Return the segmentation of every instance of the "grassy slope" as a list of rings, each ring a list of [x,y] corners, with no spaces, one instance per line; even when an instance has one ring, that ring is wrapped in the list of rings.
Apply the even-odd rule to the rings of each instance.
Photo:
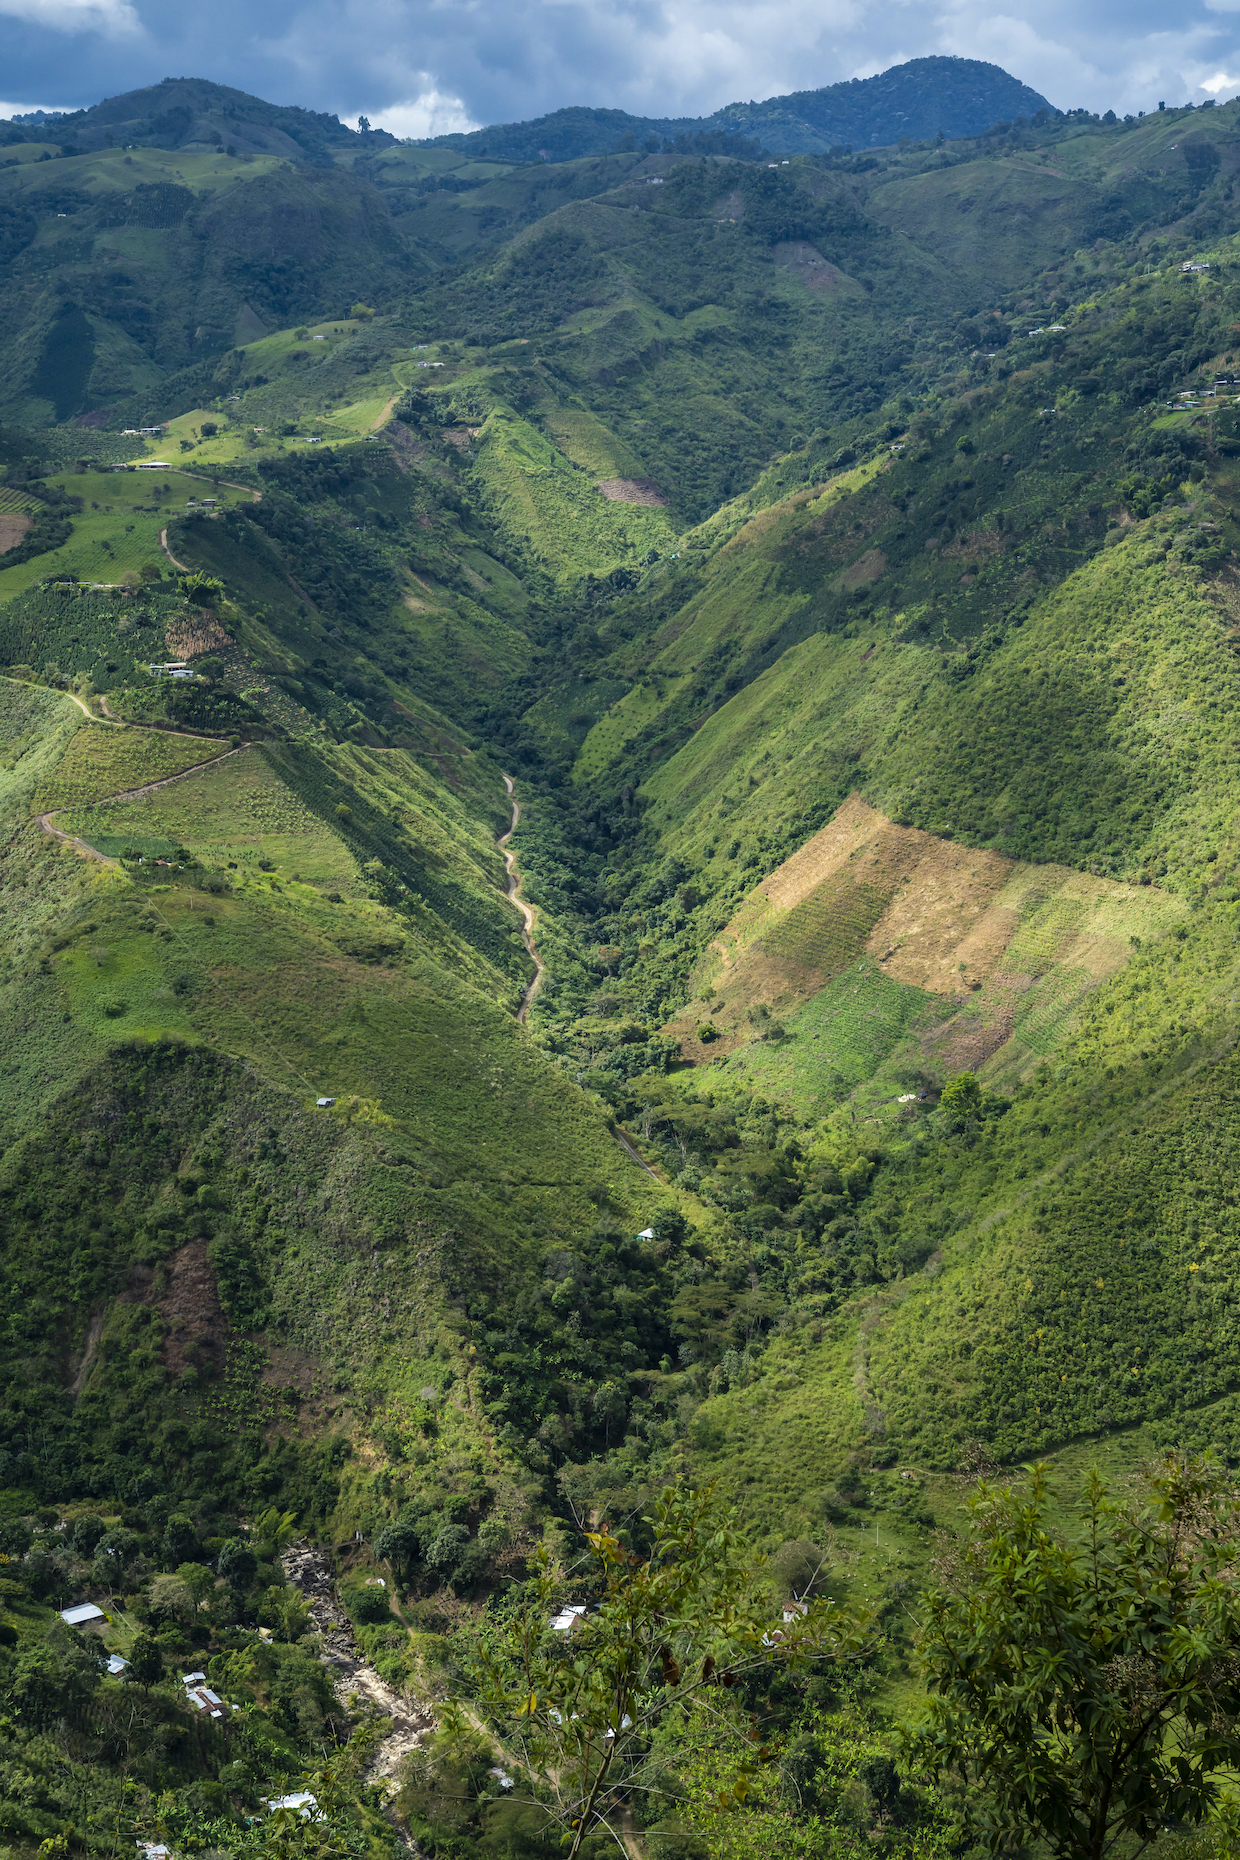
[[[562,1246],[608,1202],[632,1223],[652,1202],[587,1097],[569,1087],[516,1026],[504,1001],[513,986],[416,899],[394,910],[367,896],[373,887],[338,835],[357,831],[357,820],[334,829],[295,796],[256,750],[115,809],[95,808],[71,823],[94,836],[198,851],[227,876],[228,890],[203,889],[202,868],[99,870],[19,825],[40,790],[57,789],[56,760],[66,740],[103,754],[110,779],[121,734],[60,721],[68,700],[7,685],[6,732],[24,779],[10,782],[11,847],[5,909],[25,910],[29,894],[13,882],[25,870],[45,894],[9,959],[9,1126],[34,1126],[5,1162],[8,1185],[44,1179],[51,1130],[73,1131],[72,1164],[58,1172],[57,1201],[79,1195],[78,1215],[14,1249],[15,1205],[7,1203],[7,1270],[43,1286],[22,1351],[39,1355],[27,1400],[54,1402],[64,1340],[82,1337],[91,1306],[102,1308],[112,1366],[144,1344],[113,1304],[132,1261],[174,1260],[196,1239],[174,1186],[177,1169],[203,1172],[219,1189],[206,1224],[226,1311],[241,1330],[272,1309],[277,1315],[258,1340],[265,1361],[291,1349],[385,1401],[432,1372],[445,1291],[469,1259],[476,1278],[522,1274],[521,1256],[557,1240]],[[388,1341],[406,1340],[382,1370],[367,1345],[372,1326],[348,1263],[372,1229],[378,1245],[423,1232],[422,1259],[446,1246],[452,1263],[429,1282],[411,1255],[408,1293],[385,1288]],[[255,1144],[272,1163],[275,1200],[309,1191],[314,1213],[289,1250],[243,1241],[241,1214]],[[354,794],[382,793],[409,826],[431,799],[420,769],[344,750]],[[140,1132],[135,1080],[146,1078],[164,1138],[140,1163],[124,1161],[131,1137],[110,1141],[112,1186],[88,1175],[95,1126]],[[179,1482],[192,1478],[172,1423],[194,1394],[164,1386],[133,1364],[140,1396],[161,1414],[149,1452]],[[483,855],[462,808],[445,796],[425,819],[441,866]],[[99,1206],[109,1208],[109,1252],[68,1267],[79,1224],[87,1235]],[[93,1459],[100,1425],[92,1405],[69,1432],[67,1451]],[[311,1100],[326,1091],[340,1109],[316,1115]],[[283,1453],[273,1422],[266,1452]],[[473,886],[495,881],[473,865]]]

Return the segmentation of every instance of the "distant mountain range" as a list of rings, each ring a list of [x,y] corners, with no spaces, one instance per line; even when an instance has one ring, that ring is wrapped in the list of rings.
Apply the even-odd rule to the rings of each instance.
[[[876,76],[754,102],[728,104],[707,118],[656,118],[576,105],[526,123],[500,125],[428,139],[417,146],[445,147],[504,161],[565,161],[627,149],[678,145],[695,151],[739,154],[817,152],[847,145],[861,149],[943,136],[949,139],[981,134],[997,121],[1055,111],[1045,98],[995,65],[960,58],[932,57],[911,60]],[[238,154],[268,154],[328,166],[337,153],[359,145],[390,146],[397,139],[382,130],[354,130],[330,114],[272,104],[204,79],[170,79],[69,114],[31,113],[0,125],[0,144],[53,138],[75,152],[92,152],[111,146],[230,150]]]
[[[906,136],[915,141],[943,136],[949,139],[982,134],[997,121],[1055,111],[1047,99],[994,64],[937,55],[909,61],[873,77],[756,101],[730,103],[708,117],[667,119],[633,116],[617,110],[570,107],[527,123],[508,124],[428,139],[422,146],[444,146],[504,160],[569,160],[635,146],[686,140],[695,147],[724,147],[736,137],[780,153],[810,153],[847,145],[857,148],[891,145]]]

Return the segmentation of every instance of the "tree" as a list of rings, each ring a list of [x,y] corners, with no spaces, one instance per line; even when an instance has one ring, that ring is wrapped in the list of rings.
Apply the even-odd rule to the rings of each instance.
[[[982,1094],[979,1082],[972,1072],[966,1071],[948,1080],[943,1089],[940,1100],[940,1109],[959,1119],[975,1118],[980,1114],[982,1103]]]
[[[163,1657],[158,1642],[152,1634],[143,1630],[135,1636],[127,1663],[126,1676],[131,1682],[148,1689],[159,1681],[163,1674]]]
[[[569,1635],[549,1625],[564,1589],[563,1577],[544,1545],[525,1600],[510,1618],[481,1639],[470,1670],[476,1696],[497,1729],[505,1762],[523,1769],[564,1831],[569,1860],[574,1860],[587,1834],[609,1828],[630,1794],[662,1775],[663,1758],[651,1754],[652,1735],[663,1716],[727,1694],[745,1672],[774,1663],[797,1666],[813,1658],[857,1656],[867,1645],[872,1616],[845,1617],[829,1603],[813,1602],[798,1621],[778,1626],[760,1564],[740,1534],[736,1512],[714,1487],[698,1492],[680,1484],[663,1491],[646,1521],[651,1545],[645,1557],[631,1552],[606,1528],[585,1535],[602,1599],[596,1609],[577,1617]],[[755,1746],[728,1793],[727,1806],[737,1806],[747,1794],[746,1772],[770,1759],[770,1751]],[[459,1729],[466,1738],[473,1729],[460,1712]]]
[[[199,571],[181,576],[180,583],[180,591],[188,601],[196,603],[204,607],[214,607],[224,591],[224,584],[218,579]]]
[[[96,1514],[84,1513],[75,1522],[72,1534],[72,1545],[76,1554],[83,1557],[90,1557],[107,1533],[107,1528],[103,1519]]]
[[[191,1519],[183,1515],[174,1513],[169,1517],[164,1533],[161,1549],[161,1559],[166,1567],[173,1567],[196,1560],[202,1550],[198,1534]]]
[[[965,1780],[965,1822],[997,1852],[1009,1841],[1039,1835],[1060,1860],[1102,1860],[1123,1839],[1133,1860],[1172,1820],[1199,1825],[1219,1800],[1221,1773],[1240,1762],[1240,1599],[1233,1572],[1240,1549],[1240,1496],[1233,1478],[1211,1460],[1170,1456],[1151,1472],[1137,1498],[1114,1499],[1096,1473],[1069,1508],[1070,1528],[1060,1532],[1052,1523],[1059,1502],[1044,1466],[1034,1466],[1022,1487],[979,1486],[970,1503],[972,1526],[957,1555],[940,1564],[940,1586],[928,1595],[917,1647],[931,1697],[925,1718],[903,1732],[904,1753],[920,1771]]]
[[[244,1591],[251,1587],[257,1574],[258,1561],[252,1549],[240,1539],[230,1539],[223,1546],[218,1557],[218,1570],[221,1577],[231,1585]]]
[[[197,1605],[187,1583],[175,1574],[160,1574],[153,1579],[150,1592],[150,1605],[152,1618],[173,1619],[183,1626],[189,1626],[193,1621]]]

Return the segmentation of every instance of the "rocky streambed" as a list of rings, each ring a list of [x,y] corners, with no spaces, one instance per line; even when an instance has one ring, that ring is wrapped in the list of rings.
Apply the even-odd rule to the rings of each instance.
[[[305,1543],[289,1546],[280,1559],[287,1578],[300,1592],[322,1644],[322,1660],[329,1669],[337,1695],[346,1703],[355,1697],[392,1721],[392,1729],[378,1747],[369,1775],[373,1778],[394,1779],[402,1759],[417,1747],[435,1723],[430,1708],[412,1703],[392,1689],[363,1658],[349,1621],[337,1598],[329,1562],[322,1551]]]

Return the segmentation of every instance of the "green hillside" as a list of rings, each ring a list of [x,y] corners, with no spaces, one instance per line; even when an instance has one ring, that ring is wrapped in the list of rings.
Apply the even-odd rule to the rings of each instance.
[[[490,1772],[521,1764],[504,1746],[428,1738],[424,1714],[524,1595],[537,1545],[568,1565],[559,1601],[588,1600],[580,1534],[608,1519],[640,1550],[649,1496],[669,1478],[718,1479],[789,1597],[810,1567],[838,1601],[878,1607],[884,1636],[863,1662],[738,1691],[774,1754],[746,1813],[715,1818],[706,1731],[659,1744],[664,1808],[633,1805],[629,1860],[751,1860],[796,1837],[807,1857],[960,1853],[944,1796],[892,1780],[893,1721],[918,1703],[908,1612],[962,1524],[969,1472],[1047,1455],[1070,1483],[1097,1467],[1123,1482],[1160,1447],[1240,1455],[1234,1348],[1240,547],[1240,144],[1232,105],[1120,123],[1047,118],[965,141],[766,162],[643,150],[529,166],[324,130],[302,150],[146,140],[0,168],[13,233],[0,438],[0,1248],[0,1854],[94,1853],[166,1835],[176,1854],[273,1851],[261,1807],[355,1738],[330,1779],[339,1852],[535,1860],[559,1837]],[[332,1687],[287,1547],[312,1543],[354,1628],[376,1711],[418,1722],[397,1754]],[[104,1645],[138,1670],[107,1675],[58,1609],[99,1604]],[[195,1719],[177,1676],[204,1672],[230,1714]],[[1149,1851],[1220,1860],[1227,1839],[1169,1832]],[[278,263],[245,257],[260,228],[284,228]],[[810,1819],[789,1805],[829,1770]]]

